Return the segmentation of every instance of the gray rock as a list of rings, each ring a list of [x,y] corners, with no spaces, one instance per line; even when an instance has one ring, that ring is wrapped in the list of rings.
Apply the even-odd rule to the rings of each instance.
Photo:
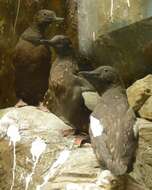
[[[132,108],[136,111],[138,111],[144,104],[149,97],[152,96],[152,75],[147,75],[146,77],[137,81],[131,86],[127,89],[127,94],[129,103]]]
[[[28,106],[21,108],[12,108],[1,110],[0,131],[0,188],[2,190],[10,190],[12,182],[13,154],[13,146],[9,144],[9,136],[16,138],[16,158],[15,181],[13,190],[18,190],[25,189],[27,175],[31,174],[35,162],[32,156],[36,159],[39,152],[40,156],[36,165],[36,166],[33,170],[32,180],[29,184],[29,190],[35,190],[40,185],[45,185],[40,189],[47,190],[101,190],[120,190],[124,189],[131,190],[146,190],[145,184],[149,188],[152,183],[149,181],[144,181],[140,179],[144,176],[135,177],[141,183],[140,185],[129,176],[124,176],[121,178],[112,177],[108,185],[101,187],[99,185],[100,180],[102,180],[101,170],[98,164],[90,144],[86,144],[81,147],[78,147],[74,144],[75,138],[74,136],[63,137],[62,131],[72,129],[54,115],[50,113],[43,112],[33,107]],[[147,135],[143,134],[146,139],[146,141],[152,137],[147,134],[152,133],[151,127],[146,125]],[[139,144],[144,140],[141,131],[139,134]],[[137,160],[139,160],[143,150],[139,145],[139,153]],[[152,163],[150,153],[143,161],[149,160]],[[138,170],[135,163],[135,170],[132,174],[136,176]],[[149,140],[147,146],[151,152],[150,146],[151,140]],[[14,130],[8,133],[8,128],[10,131],[10,126]],[[145,170],[145,173],[152,170],[149,164],[150,170]],[[37,142],[37,146],[35,149],[34,143]],[[141,119],[139,123],[142,127]],[[19,131],[14,132],[17,128]],[[21,138],[18,138],[19,134]]]
[[[138,148],[136,156],[136,161],[134,165],[134,170],[132,174],[132,175],[139,183],[144,184],[147,188],[151,190],[152,188],[152,122],[148,121],[147,120],[138,118],[137,120],[136,127],[138,127],[139,131],[139,139]]]
[[[85,91],[87,92],[83,92],[82,95],[84,99],[85,106],[90,110],[93,111],[98,102],[98,101],[100,98],[99,94],[97,92]]]
[[[152,120],[152,96],[150,96],[146,101],[139,111],[139,114],[141,118],[143,118],[147,119]]]
[[[12,181],[12,175],[13,157],[13,153],[12,146],[9,146],[9,139],[6,134],[11,122],[14,122],[10,125],[15,125],[18,127],[21,138],[19,142],[16,143],[16,169],[15,185],[14,189],[19,190],[25,188],[25,177],[32,172],[33,163],[32,159],[32,155],[30,151],[32,143],[35,140],[39,137],[39,138],[43,139],[46,144],[46,149],[44,153],[40,158],[35,170],[35,174],[33,176],[33,180],[30,184],[29,189],[35,189],[37,184],[42,183],[43,179],[42,180],[43,175],[47,170],[50,165],[54,162],[60,151],[64,150],[66,147],[71,146],[72,140],[67,138],[65,139],[62,134],[62,130],[70,129],[70,127],[66,125],[59,119],[54,115],[50,113],[46,113],[39,110],[33,107],[24,107],[22,108],[12,108],[1,111],[1,115],[6,115],[1,119],[0,136],[0,147],[2,147],[0,151],[0,166],[1,176],[0,178],[5,180],[0,180],[0,187],[3,189],[10,189]]]

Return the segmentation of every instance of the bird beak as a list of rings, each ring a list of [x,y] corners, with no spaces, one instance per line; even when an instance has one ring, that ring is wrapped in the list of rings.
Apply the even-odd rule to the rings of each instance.
[[[53,17],[51,16],[47,18],[47,21],[51,23],[56,22],[54,23],[58,23],[63,22],[64,18],[58,17],[54,16],[56,17]]]
[[[49,45],[47,46],[52,46],[52,48],[54,44],[52,40],[42,39],[43,40],[39,40],[40,44]]]
[[[53,39],[49,40],[48,39],[48,44],[53,47],[54,47],[55,43]]]
[[[80,76],[82,76],[87,78],[89,76],[90,72],[86,71],[82,71],[77,74]]]
[[[78,73],[78,75],[84,77],[85,78],[90,82],[91,82],[96,79],[99,78],[98,75],[98,73],[94,71],[82,71]]]
[[[93,71],[81,71],[80,73],[79,71],[79,76],[84,76],[82,77],[88,78],[93,77],[96,73]]]
[[[63,22],[64,18],[60,17],[55,17],[55,19],[54,20],[58,22]]]

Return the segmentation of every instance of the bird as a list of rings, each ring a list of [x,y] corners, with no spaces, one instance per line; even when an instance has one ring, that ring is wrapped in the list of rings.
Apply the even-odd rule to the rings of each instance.
[[[43,9],[38,11],[35,15],[33,19],[33,23],[22,33],[15,47],[13,52],[13,56],[12,60],[15,72],[15,89],[17,98],[20,102],[24,102],[26,104],[37,106],[43,99],[43,97],[48,87],[48,83],[49,73],[51,66],[51,53],[49,48],[47,44],[42,40],[46,39],[45,37],[45,32],[49,25],[55,22],[59,22],[63,20],[63,18],[57,17],[54,11]],[[19,102],[18,106],[23,104]]]
[[[128,103],[126,92],[123,82],[116,69],[110,66],[101,66],[92,71],[83,71],[79,72],[79,75],[85,77],[95,88],[100,95],[100,99],[94,109],[90,116],[90,125],[89,132],[93,149],[96,155],[97,159],[102,167],[109,171],[116,176],[120,176],[124,175],[132,170],[135,157],[135,154],[137,146],[137,139],[134,134],[134,125],[136,121],[136,117],[134,112]]]
[[[45,103],[50,111],[57,115],[59,117],[66,123],[73,127],[77,133],[84,131],[85,133],[88,129],[90,111],[84,104],[84,100],[82,94],[82,92],[86,91],[90,91],[94,90],[93,86],[85,79],[77,75],[79,70],[78,63],[72,43],[68,36],[61,35],[57,35],[52,38],[49,43],[54,49],[56,53],[56,59],[52,65],[50,72],[49,83],[49,88],[45,96]]]

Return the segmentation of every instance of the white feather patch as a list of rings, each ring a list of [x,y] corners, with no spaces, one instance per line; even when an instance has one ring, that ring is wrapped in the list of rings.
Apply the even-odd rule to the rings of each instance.
[[[103,131],[103,129],[104,129],[102,124],[101,121],[91,115],[90,118],[90,128],[92,132],[94,137],[97,137],[102,135]]]

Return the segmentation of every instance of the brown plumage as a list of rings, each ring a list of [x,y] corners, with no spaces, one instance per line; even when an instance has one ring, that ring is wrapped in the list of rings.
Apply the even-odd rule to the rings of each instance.
[[[55,61],[52,66],[50,74],[49,83],[49,89],[46,95],[47,103],[48,108],[54,113],[60,117],[66,122],[77,129],[78,133],[80,131],[87,131],[88,128],[87,125],[89,122],[89,116],[90,112],[84,105],[84,101],[82,95],[82,91],[87,89],[90,90],[94,88],[84,79],[78,77],[77,74],[79,69],[78,68],[77,61],[74,54],[74,50],[73,50],[71,41],[66,36],[58,35],[59,36],[55,36],[50,42],[50,45],[54,48],[57,54],[57,57]]]
[[[36,105],[41,101],[42,101],[44,95],[48,87],[48,83],[49,73],[51,65],[50,60],[51,62],[51,53],[48,46],[43,42],[41,41],[45,39],[45,31],[49,25],[53,22],[57,20],[63,20],[60,18],[56,17],[55,13],[53,11],[47,10],[41,10],[34,16],[34,20],[31,26],[24,31],[19,40],[15,48],[13,58],[13,63],[15,70],[15,84],[16,94],[18,98],[23,100],[24,101],[29,104]]]
[[[125,90],[122,83],[120,78],[116,70],[109,66],[102,66],[91,72],[81,72],[79,73],[89,80],[94,86],[98,92],[101,96],[101,98],[90,117],[90,133],[92,145],[97,157],[98,161],[114,174],[117,175],[122,175],[127,172],[131,171],[133,163],[135,150],[137,145],[137,141],[134,136],[133,126],[135,122],[136,118],[133,110],[129,107]]]

